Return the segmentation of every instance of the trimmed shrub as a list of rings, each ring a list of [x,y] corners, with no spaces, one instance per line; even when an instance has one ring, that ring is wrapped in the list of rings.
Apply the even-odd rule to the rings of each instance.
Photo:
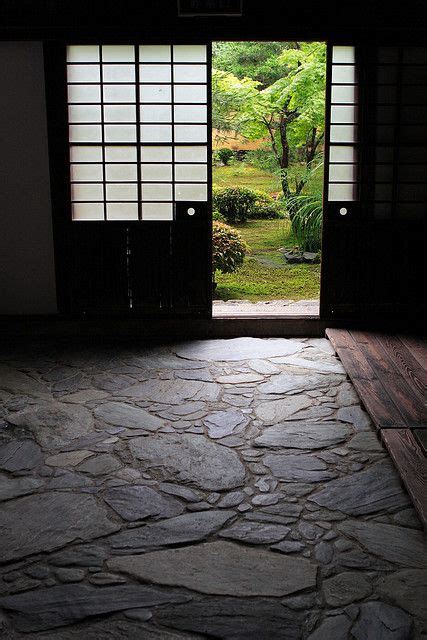
[[[216,209],[213,209],[212,214],[212,220],[225,223],[225,219],[223,215]]]
[[[249,216],[252,209],[256,201],[256,195],[252,190],[242,187],[231,187],[220,189],[214,189],[213,194],[213,207],[218,210],[228,223],[245,222]]]
[[[228,166],[230,161],[233,157],[234,153],[231,149],[227,148],[222,148],[217,151],[216,155],[218,159],[224,166]]]
[[[259,190],[255,190],[254,193],[256,197],[256,200],[248,217],[252,219],[272,219],[284,217],[284,211],[280,203],[272,198],[270,195],[263,191]]]
[[[213,274],[217,269],[223,273],[231,273],[237,270],[243,263],[244,257],[247,251],[247,246],[237,231],[228,225],[221,222],[213,222]]]

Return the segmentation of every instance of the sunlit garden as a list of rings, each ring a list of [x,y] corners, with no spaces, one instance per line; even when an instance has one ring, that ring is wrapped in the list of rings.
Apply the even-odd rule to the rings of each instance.
[[[225,42],[213,44],[212,100],[213,122],[213,235],[215,298],[221,300],[247,300],[254,301],[288,299],[297,300],[318,298],[320,285],[323,161],[325,67],[325,45],[321,43],[284,43]]]

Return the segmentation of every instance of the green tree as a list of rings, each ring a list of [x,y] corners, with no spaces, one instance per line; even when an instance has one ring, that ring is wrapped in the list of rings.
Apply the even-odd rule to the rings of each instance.
[[[280,67],[282,75],[267,87],[262,88],[262,81],[247,77],[239,78],[233,73],[213,68],[213,123],[217,128],[227,131],[235,130],[250,139],[269,138],[272,150],[280,173],[282,189],[286,199],[292,192],[299,194],[307,182],[324,136],[324,107],[326,46],[322,43],[288,43],[287,47],[283,46],[277,58],[276,72]],[[291,162],[291,148],[301,151],[305,164],[305,171],[296,182],[293,191],[289,182],[289,169]],[[235,67],[235,60],[232,56],[230,67]],[[222,66],[224,66],[224,52],[222,52]],[[237,43],[241,46],[253,43]]]

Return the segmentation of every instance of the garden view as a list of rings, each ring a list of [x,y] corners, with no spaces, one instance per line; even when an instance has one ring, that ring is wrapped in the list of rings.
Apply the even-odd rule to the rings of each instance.
[[[326,50],[325,43],[277,42],[220,42],[213,45],[212,96],[213,143],[213,238],[215,298],[219,300],[249,300],[253,302],[283,299],[301,300],[318,298],[320,286],[320,257],[321,241]]]

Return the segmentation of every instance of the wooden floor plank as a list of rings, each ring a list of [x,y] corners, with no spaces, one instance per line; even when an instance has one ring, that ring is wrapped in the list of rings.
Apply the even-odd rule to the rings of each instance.
[[[395,367],[407,381],[410,386],[421,402],[426,403],[427,394],[427,369],[423,367],[406,346],[400,336],[389,335],[385,334],[377,334],[377,338],[388,352],[391,356]]]
[[[377,429],[388,428],[407,428],[406,423],[400,413],[394,401],[385,393],[383,384],[377,380],[361,380],[351,378],[353,384],[365,408],[369,414]]]
[[[422,522],[425,528],[427,528],[427,493],[425,489],[427,478],[427,460],[412,433],[410,429],[383,429],[381,432],[382,439],[390,454],[398,470]]]
[[[358,345],[348,330],[344,329],[327,329],[326,334],[335,350],[338,354],[348,375],[353,379],[359,378],[371,380],[375,380],[376,376],[374,371],[369,363],[363,355]]]
[[[399,336],[402,342],[407,348],[411,353],[413,357],[417,360],[424,371],[427,371],[427,341],[425,338],[410,336],[403,334]]]

